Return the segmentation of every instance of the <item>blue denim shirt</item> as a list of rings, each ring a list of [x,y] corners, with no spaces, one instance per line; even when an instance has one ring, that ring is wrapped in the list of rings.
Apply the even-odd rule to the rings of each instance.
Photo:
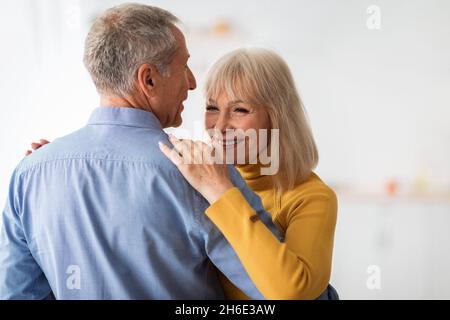
[[[255,299],[263,298],[252,282],[230,245],[204,213],[209,204],[189,185],[176,168],[159,150],[158,141],[169,142],[158,120],[152,113],[130,108],[101,107],[94,110],[87,125],[76,132],[55,140],[24,159],[17,167],[12,176],[0,233],[0,299],[42,299],[53,293],[57,299],[222,299],[224,294],[216,276],[213,264],[247,295]],[[254,223],[265,223],[273,232],[277,232],[259,199],[246,185],[234,168],[229,167],[232,180],[262,219]]]

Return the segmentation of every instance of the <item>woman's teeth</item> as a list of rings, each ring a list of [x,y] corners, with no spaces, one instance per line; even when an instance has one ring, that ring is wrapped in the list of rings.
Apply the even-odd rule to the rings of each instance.
[[[226,147],[230,147],[240,143],[243,141],[244,141],[244,139],[236,140],[232,139],[234,140],[219,140],[217,141],[218,143],[219,144]]]

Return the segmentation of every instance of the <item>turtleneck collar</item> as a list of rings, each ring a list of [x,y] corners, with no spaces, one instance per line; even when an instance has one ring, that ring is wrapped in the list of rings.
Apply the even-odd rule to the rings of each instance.
[[[257,164],[236,165],[236,168],[249,186],[249,187],[255,191],[259,191],[272,188],[273,186],[273,182],[272,180],[273,176],[267,175],[261,175],[261,169],[265,166],[257,162]]]

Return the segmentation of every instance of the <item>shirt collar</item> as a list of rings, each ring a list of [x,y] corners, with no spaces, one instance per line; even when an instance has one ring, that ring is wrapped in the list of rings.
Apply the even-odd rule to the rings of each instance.
[[[157,118],[153,113],[146,111],[134,108],[124,107],[113,107],[104,106],[94,109],[92,112],[87,125],[119,125],[136,127],[158,129],[162,130],[162,126]]]

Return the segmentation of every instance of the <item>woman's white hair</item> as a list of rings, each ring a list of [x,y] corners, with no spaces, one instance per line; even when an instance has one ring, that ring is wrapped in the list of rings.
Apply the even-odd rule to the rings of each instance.
[[[92,78],[99,93],[126,96],[133,93],[136,73],[140,65],[145,63],[154,64],[160,73],[167,76],[170,71],[168,67],[174,54],[178,48],[175,38],[171,29],[180,20],[168,11],[155,7],[141,4],[127,3],[109,9],[102,15],[96,19],[89,32],[85,42],[84,63]]]
[[[279,150],[279,170],[273,177],[275,185],[281,192],[291,189],[297,184],[305,181],[317,165],[318,161],[318,152],[303,104],[296,88],[292,74],[286,62],[277,54],[270,50],[259,48],[245,48],[230,52],[216,62],[209,71],[205,85],[205,98],[216,100],[224,92],[230,100],[242,100],[256,107],[266,108],[271,122],[271,129],[279,129],[279,137],[280,141]]]

